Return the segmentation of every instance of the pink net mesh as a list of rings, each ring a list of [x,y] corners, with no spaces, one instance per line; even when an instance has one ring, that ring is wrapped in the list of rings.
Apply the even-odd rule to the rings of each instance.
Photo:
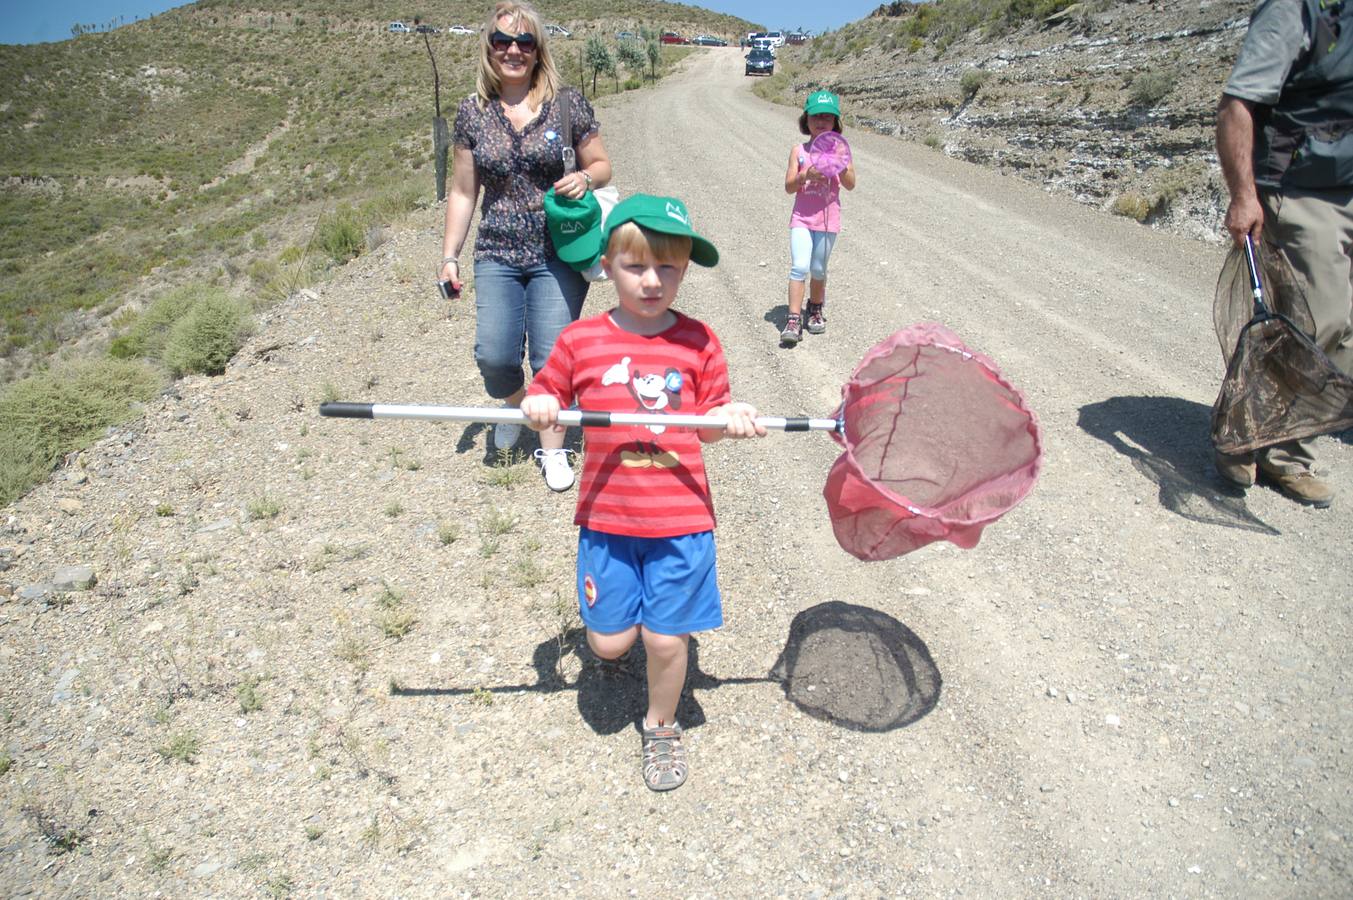
[[[842,548],[863,561],[894,558],[940,539],[967,549],[976,545],[984,528],[1021,501],[1035,485],[1043,456],[1038,422],[1019,391],[1007,382],[992,361],[967,349],[958,337],[940,324],[918,324],[894,334],[869,351],[842,390],[843,402],[838,414],[844,421],[844,435],[833,435],[846,450],[831,468],[824,491],[835,535]]]

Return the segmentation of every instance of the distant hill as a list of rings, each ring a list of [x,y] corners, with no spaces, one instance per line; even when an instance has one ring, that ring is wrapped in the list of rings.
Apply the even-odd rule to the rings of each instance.
[[[53,44],[0,47],[0,360],[0,385],[81,341],[93,352],[149,299],[173,285],[202,280],[263,300],[286,293],[325,255],[310,244],[315,222],[341,214],[361,230],[434,198],[431,120],[435,111],[432,69],[423,36],[388,34],[391,20],[413,21],[419,10],[403,4],[362,0],[203,0],[138,23]],[[671,29],[737,35],[755,24],[692,6],[657,2],[578,2],[540,3],[541,13],[574,33],[555,47],[567,79],[579,84],[579,49],[590,34]],[[441,112],[448,117],[472,86],[475,37],[429,36],[441,79]],[[453,2],[426,8],[431,25],[482,25],[490,4]],[[668,48],[667,65],[686,51]],[[360,249],[349,241],[334,255]]]
[[[1243,0],[1152,0],[1090,0],[1070,4],[1062,0],[941,0],[933,4],[890,3],[865,19],[781,54],[785,76],[769,88],[782,102],[801,102],[804,92],[822,83],[841,93],[850,122],[929,145],[945,153],[1000,169],[1145,223],[1203,239],[1219,240],[1226,196],[1213,149],[1214,110],[1245,29],[1252,4]]]

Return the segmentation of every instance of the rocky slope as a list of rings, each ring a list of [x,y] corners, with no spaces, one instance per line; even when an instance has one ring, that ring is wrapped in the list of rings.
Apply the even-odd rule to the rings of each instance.
[[[1214,108],[1247,25],[1250,4],[1228,0],[1129,2],[1080,3],[1049,19],[994,39],[973,31],[939,51],[933,41],[915,39],[908,29],[916,13],[866,19],[785,56],[795,97],[821,82],[840,92],[855,123],[941,148],[944,153],[1013,173],[1090,204],[1195,237],[1218,240],[1226,195],[1213,148]]]

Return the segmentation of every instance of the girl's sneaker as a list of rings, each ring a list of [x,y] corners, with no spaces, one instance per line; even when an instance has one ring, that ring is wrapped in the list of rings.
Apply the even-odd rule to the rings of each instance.
[[[786,325],[780,336],[781,344],[792,346],[800,342],[802,338],[802,322],[800,314],[789,313]]]
[[[567,456],[571,451],[565,448],[553,449],[542,449],[534,450],[534,455],[540,467],[546,483],[551,490],[557,492],[564,492],[573,486],[575,479],[574,473]]]
[[[817,304],[809,303],[807,306],[807,319],[806,330],[812,334],[823,334],[826,330],[826,324],[824,312],[824,308],[825,304]]]
[[[688,774],[687,753],[682,743],[682,730],[677,724],[643,727],[643,775],[646,786],[652,791],[666,791],[678,788],[685,782]]]

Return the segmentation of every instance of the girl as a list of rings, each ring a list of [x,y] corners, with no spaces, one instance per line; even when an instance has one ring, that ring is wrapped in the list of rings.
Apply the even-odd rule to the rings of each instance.
[[[824,176],[811,165],[807,151],[813,139],[827,131],[842,132],[839,97],[823,89],[809,95],[799,120],[799,131],[809,139],[791,148],[785,179],[785,192],[796,196],[790,222],[791,267],[788,290],[788,319],[780,338],[783,345],[792,346],[802,340],[805,280],[811,272],[806,328],[812,334],[822,334],[826,329],[824,310],[827,263],[840,228],[839,188],[853,190],[857,181],[853,161],[837,176]]]

